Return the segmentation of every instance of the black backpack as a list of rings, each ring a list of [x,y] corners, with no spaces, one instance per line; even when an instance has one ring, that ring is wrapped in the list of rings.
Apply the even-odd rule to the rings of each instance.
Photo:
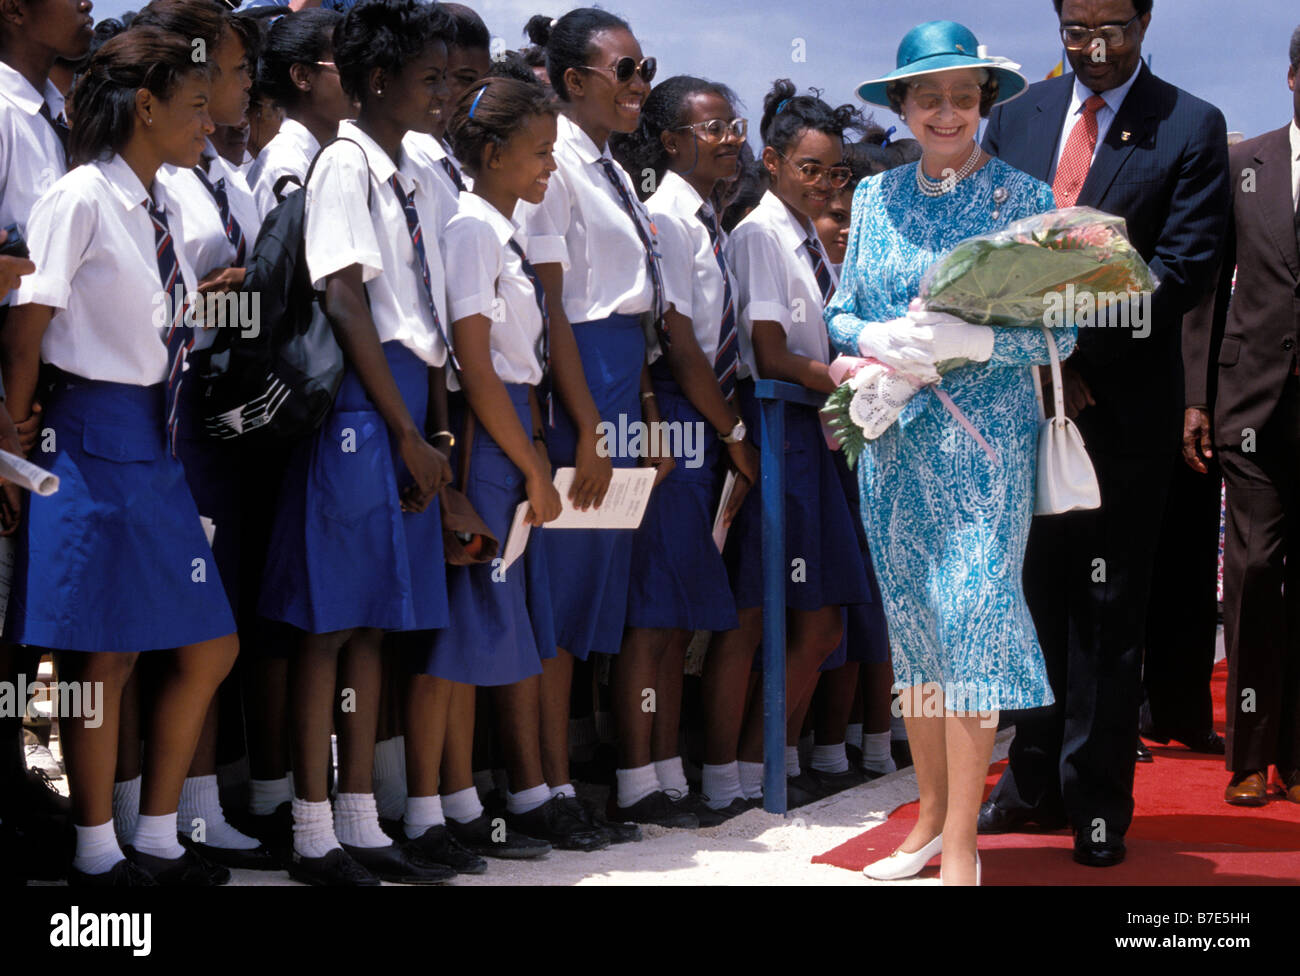
[[[260,327],[257,336],[245,337],[240,329],[218,328],[214,344],[191,357],[192,379],[198,382],[203,428],[210,437],[221,440],[240,439],[246,442],[297,439],[317,429],[328,415],[347,365],[322,305],[323,294],[313,289],[305,258],[305,188],[290,191],[267,215],[248,260],[242,291],[256,298]],[[277,198],[284,184],[293,178],[283,176],[276,186]],[[319,157],[318,153],[303,184],[308,183]]]

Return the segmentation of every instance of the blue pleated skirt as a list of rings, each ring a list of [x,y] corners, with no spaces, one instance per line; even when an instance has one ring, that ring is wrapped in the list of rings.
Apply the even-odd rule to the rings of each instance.
[[[368,627],[394,631],[429,630],[447,625],[449,617],[439,507],[435,500],[422,513],[402,513],[399,492],[411,481],[397,446],[355,372],[347,369],[332,410],[320,429],[293,448],[277,506],[258,611],[268,619],[287,623],[313,634]],[[398,341],[382,345],[390,370],[413,420],[423,425],[428,399],[428,366]]]
[[[619,653],[626,615],[634,530],[556,530],[544,532],[551,583],[551,593],[557,645],[584,661],[592,652]],[[572,325],[587,383],[602,420],[618,425],[620,413],[627,424],[641,419],[639,384],[646,353],[645,337],[639,316],[613,315],[606,319]],[[576,429],[566,411],[557,402],[554,427],[548,430],[548,448],[553,468],[573,466],[576,452]],[[618,456],[617,450],[611,460],[615,468],[637,466],[636,458]]]
[[[838,663],[885,663],[890,660],[888,632],[883,603],[861,517],[853,517],[853,523],[872,599],[867,603],[850,605],[845,608],[844,636],[836,653],[844,658]],[[851,514],[860,512],[858,480],[856,474],[848,468],[842,451],[832,451],[831,456]],[[824,669],[836,666],[828,661]]]
[[[687,433],[679,443],[696,448],[693,458],[680,451],[675,454],[677,466],[652,493],[642,522],[634,535],[626,622],[628,627],[719,631],[737,628],[738,620],[723,558],[713,541],[712,529],[723,476],[722,447],[713,428],[687,398],[661,358],[651,369],[661,419]]]
[[[175,648],[231,634],[236,628],[218,567],[203,531],[182,463],[171,455],[165,436],[163,385],[147,387],[87,380],[60,372],[45,405],[45,425],[54,431],[54,452],[37,454],[32,460],[60,476],[60,491],[48,497],[30,496],[16,548],[16,565],[5,624],[5,640],[45,648],[89,652],[133,652]]]
[[[872,594],[858,544],[856,513],[851,512],[814,408],[785,404],[785,552],[786,608],[808,612],[824,606],[844,606],[871,602]],[[762,511],[761,484],[752,487],[730,528],[724,556],[738,610],[762,606]],[[741,381],[736,390],[747,427],[758,437],[759,417],[751,381]]]
[[[541,672],[541,660],[555,656],[556,649],[544,528],[533,527],[524,553],[504,574],[499,567],[516,507],[526,499],[525,477],[481,424],[476,424],[465,495],[501,543],[497,561],[447,569],[447,585],[450,608],[450,625],[431,634],[428,650],[415,663],[415,670],[449,680],[479,686],[509,685]],[[505,385],[524,430],[531,434],[532,424],[526,384]],[[453,430],[463,430],[463,416],[453,418]],[[457,457],[457,486],[462,459]]]

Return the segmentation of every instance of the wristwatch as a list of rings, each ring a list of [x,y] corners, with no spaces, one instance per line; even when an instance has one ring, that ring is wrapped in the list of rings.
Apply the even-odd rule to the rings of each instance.
[[[747,433],[747,429],[743,421],[738,419],[735,425],[728,434],[719,434],[718,436],[721,441],[727,444],[739,443],[745,439]]]

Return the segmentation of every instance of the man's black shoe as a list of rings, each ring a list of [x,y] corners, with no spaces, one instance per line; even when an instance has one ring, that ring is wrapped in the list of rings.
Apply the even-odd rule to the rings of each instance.
[[[547,841],[556,849],[590,852],[608,847],[611,842],[610,834],[587,819],[586,812],[575,798],[554,795],[549,801],[525,813],[513,814],[507,811],[505,818],[508,827],[515,829],[526,835]]]
[[[552,845],[546,841],[532,837],[510,828],[503,817],[489,817],[485,812],[473,821],[462,823],[448,818],[446,826],[451,835],[466,849],[480,856],[507,859],[531,859],[544,856],[552,851]]]
[[[1136,748],[1136,762],[1143,763],[1154,763],[1154,756],[1139,737]]]
[[[449,867],[459,874],[480,875],[487,872],[487,862],[481,857],[460,844],[445,825],[431,826],[420,836],[403,840],[402,845],[406,851],[416,861],[432,863]]]
[[[1032,824],[1044,830],[1058,830],[1067,825],[1064,817],[1054,817],[1010,811],[997,805],[994,801],[986,801],[980,808],[977,824],[977,833],[982,834],[998,834],[1023,831]]]
[[[340,848],[334,848],[321,857],[307,858],[293,852],[287,864],[287,871],[291,878],[309,885],[337,887],[350,886],[380,886],[381,880]]]
[[[1080,864],[1092,867],[1111,867],[1119,864],[1125,859],[1126,851],[1123,837],[1112,838],[1104,842],[1094,842],[1082,835],[1077,835],[1074,842],[1073,859]]]

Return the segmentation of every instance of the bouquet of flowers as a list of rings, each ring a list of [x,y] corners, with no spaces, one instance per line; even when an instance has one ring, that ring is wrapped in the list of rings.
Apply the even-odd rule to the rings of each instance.
[[[1152,293],[1158,283],[1127,238],[1124,220],[1087,207],[1070,207],[1022,219],[997,232],[967,239],[926,270],[914,308],[950,314],[970,323],[1002,327],[1019,327],[1073,324],[1078,307],[1101,311]],[[839,385],[822,410],[828,425],[852,466],[867,441],[878,437],[895,421],[913,395],[933,379],[908,373],[872,358],[840,356],[832,366],[832,376]],[[940,376],[965,362],[957,360],[935,364]]]

